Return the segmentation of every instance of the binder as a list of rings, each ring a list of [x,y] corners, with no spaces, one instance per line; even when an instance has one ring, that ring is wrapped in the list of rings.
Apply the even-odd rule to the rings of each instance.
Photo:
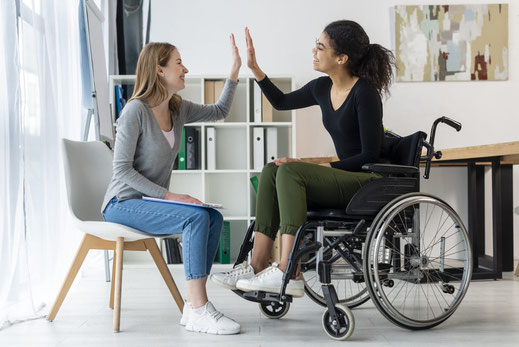
[[[214,85],[215,87],[215,82],[213,81],[205,81],[204,84],[204,104],[214,104],[215,102],[215,90]]]
[[[220,236],[219,241],[219,245],[217,253],[218,258],[221,264],[230,264],[230,222],[228,221],[224,221],[222,230]]]
[[[206,145],[207,151],[207,170],[216,170],[216,147],[215,143],[216,139],[215,132],[215,128],[213,127],[208,127],[207,130],[207,147]]]
[[[264,140],[264,128],[256,127],[253,131],[253,158],[254,164],[253,166],[254,170],[260,170],[264,167],[265,163]]]
[[[193,127],[186,127],[186,170],[196,170],[200,169],[200,154],[199,135],[200,129]]]
[[[223,91],[224,87],[224,81],[215,81],[214,84],[214,97],[215,103],[218,101]],[[222,120],[218,120],[215,122],[222,123],[226,120],[224,119],[220,119]]]
[[[174,238],[165,238],[164,240],[167,257],[167,264],[178,264],[182,263],[181,250],[178,239]]]
[[[223,91],[224,87],[224,81],[215,81],[214,84],[214,97],[215,103],[219,99]]]
[[[260,87],[255,82],[253,89],[253,102],[254,118],[254,122],[259,124],[262,120],[262,92]]]
[[[273,122],[273,107],[264,94],[262,97],[262,122]]]
[[[278,158],[277,139],[278,139],[277,134],[277,128],[269,127],[271,128],[266,128],[266,161],[267,163],[273,161],[273,160]]]
[[[120,116],[123,109],[126,103],[126,101],[123,96],[124,90],[121,85],[115,85],[115,101],[116,107],[115,120],[117,120]]]
[[[181,143],[178,156],[178,170],[186,170],[186,147],[185,132],[186,132],[185,128],[183,128],[182,133]]]
[[[257,193],[258,189],[258,185],[259,181],[257,176],[252,176],[250,179],[250,180],[255,192]]]

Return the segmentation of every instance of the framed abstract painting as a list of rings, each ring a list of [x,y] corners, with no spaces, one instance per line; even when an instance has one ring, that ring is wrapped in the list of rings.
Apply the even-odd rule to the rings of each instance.
[[[411,81],[459,81],[482,80],[507,80],[509,72],[508,49],[508,4],[490,4],[488,5],[433,5],[411,6],[395,6],[395,50],[397,70],[395,79],[400,82]]]

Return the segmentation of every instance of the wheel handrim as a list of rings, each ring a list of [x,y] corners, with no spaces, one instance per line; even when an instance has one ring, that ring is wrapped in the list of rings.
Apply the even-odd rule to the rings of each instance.
[[[427,196],[411,196],[395,203],[395,207],[386,210],[374,227],[377,234],[375,243],[370,243],[368,262],[369,279],[378,301],[390,312],[390,316],[413,327],[425,327],[444,320],[453,313],[461,301],[467,290],[472,270],[471,251],[467,233],[463,224],[457,215],[448,205],[437,199]],[[405,222],[407,218],[405,214],[409,207],[418,204],[427,204],[436,206],[446,215],[446,219],[451,219],[456,226],[454,233],[447,235],[443,231],[441,234],[444,240],[438,243],[434,241],[443,229],[439,228],[428,244],[425,244],[425,236],[418,241],[421,247],[415,247],[410,243],[411,254],[402,254],[401,245],[394,242],[389,241],[391,253],[396,251],[398,258],[404,258],[404,264],[407,260],[407,277],[394,278],[396,285],[386,291],[384,283],[387,279],[382,270],[387,251],[389,230],[393,229],[393,235],[398,235],[398,223],[393,222],[396,217],[400,218],[402,227],[408,229]],[[448,263],[452,260],[445,257],[453,250],[449,248],[453,234],[460,239],[464,255],[458,253],[456,261],[462,261],[462,274],[460,283],[456,288],[454,284],[454,294],[447,300],[443,289],[451,290],[449,286],[441,285],[442,293],[438,292],[439,288],[435,288],[432,284],[439,284],[441,279],[449,279],[449,275],[445,275],[445,271],[437,272],[439,263],[442,262],[444,267],[450,271],[455,267]],[[406,309],[406,300],[395,300],[402,291],[408,297],[409,284],[411,280],[417,281],[421,277],[425,282],[426,289],[420,284],[415,283],[415,297],[421,290],[424,298],[428,298],[429,293],[437,306],[437,310],[427,299],[426,314],[421,316],[419,303],[414,305],[419,309],[413,313],[411,309]],[[443,242],[444,247],[442,260],[433,256]],[[425,234],[426,229],[418,233],[419,237]],[[391,258],[390,269],[395,268]],[[418,210],[421,218],[423,208]],[[404,211],[404,218],[398,215]],[[406,241],[405,237],[397,237]],[[439,216],[440,223],[443,217]],[[427,217],[428,209],[424,215]],[[429,220],[433,218],[431,213]],[[391,293],[395,293],[392,299]]]

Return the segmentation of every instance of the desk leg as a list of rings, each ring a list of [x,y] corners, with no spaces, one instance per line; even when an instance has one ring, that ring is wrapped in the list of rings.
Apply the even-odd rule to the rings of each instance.
[[[506,205],[506,192],[507,188],[504,184],[508,176],[506,166],[500,164],[500,158],[497,158],[492,161],[492,195],[493,217],[493,263],[497,278],[502,278],[504,252],[504,244],[507,249],[509,247],[506,244],[503,236],[512,230],[506,230],[505,227],[508,224],[505,217]]]
[[[502,232],[502,271],[513,271],[514,260],[513,251],[513,165],[501,165],[501,198],[502,204],[501,208]]]
[[[472,245],[473,257],[473,264],[474,268],[479,268],[479,257],[485,257],[485,233],[484,184],[484,166],[479,166],[469,162],[468,167],[468,230]]]

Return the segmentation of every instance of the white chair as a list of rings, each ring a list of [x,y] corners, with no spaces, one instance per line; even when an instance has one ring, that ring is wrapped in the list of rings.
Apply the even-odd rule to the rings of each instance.
[[[115,332],[120,331],[120,316],[123,254],[124,250],[133,251],[149,251],[176,303],[182,313],[184,303],[154,238],[135,229],[119,224],[104,221],[100,211],[105,192],[112,175],[113,153],[103,142],[79,142],[63,139],[62,146],[69,207],[78,228],[85,233],[81,244],[54,304],[47,318],[49,321],[53,321],[63,302],[87,254],[90,249],[114,250],[114,256],[109,307],[114,309],[113,326]]]

